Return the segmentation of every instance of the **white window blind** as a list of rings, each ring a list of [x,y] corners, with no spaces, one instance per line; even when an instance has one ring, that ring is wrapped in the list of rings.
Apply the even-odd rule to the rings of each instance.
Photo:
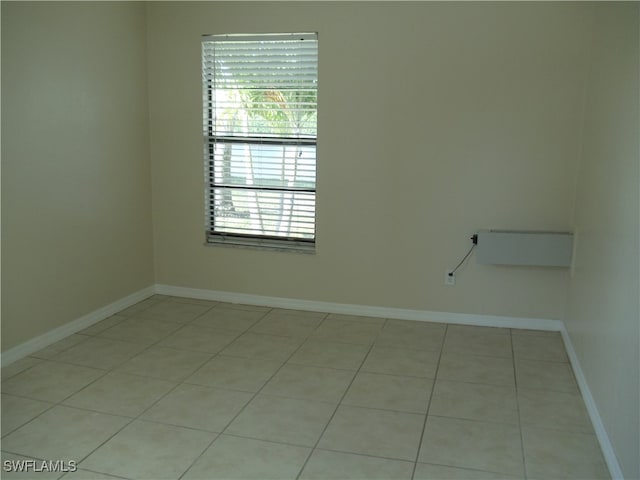
[[[218,35],[204,36],[202,42],[204,147],[206,186],[207,241],[213,243],[225,242],[240,244],[300,248],[313,248],[315,241],[317,115],[317,34],[299,34],[245,35]]]

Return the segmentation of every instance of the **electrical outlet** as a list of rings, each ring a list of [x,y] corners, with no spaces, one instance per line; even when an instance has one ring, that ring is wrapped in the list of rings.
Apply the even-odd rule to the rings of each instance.
[[[452,273],[452,270],[446,270],[445,273],[445,282],[444,280],[445,285],[450,286],[454,286],[455,284],[455,273]]]

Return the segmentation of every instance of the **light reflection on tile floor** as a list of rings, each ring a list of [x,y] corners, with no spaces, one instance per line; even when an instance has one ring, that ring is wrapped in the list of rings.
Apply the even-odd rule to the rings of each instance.
[[[439,324],[236,305],[156,295],[7,367],[2,370],[2,460],[74,460],[79,469],[72,473],[3,473],[1,478],[70,479],[377,479],[593,479],[610,478],[558,333]]]

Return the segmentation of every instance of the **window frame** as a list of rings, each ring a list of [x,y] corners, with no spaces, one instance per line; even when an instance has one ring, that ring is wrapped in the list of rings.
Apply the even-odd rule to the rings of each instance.
[[[220,245],[261,248],[309,253],[315,253],[317,230],[317,117],[318,107],[317,103],[318,33],[286,33],[278,34],[204,35],[201,40],[202,50],[203,128],[203,140],[205,179],[205,245]],[[215,66],[208,71],[205,62],[205,42],[272,41],[296,41],[311,40],[315,42],[315,67],[316,71],[315,84],[315,136],[303,135],[287,137],[265,134],[225,135],[216,133],[215,79]],[[253,191],[258,205],[258,193],[270,192],[293,195],[297,193],[308,194],[312,197],[313,203],[312,237],[275,235],[251,233],[216,231],[216,220],[222,217],[216,214],[216,189],[228,191],[241,190]],[[233,185],[216,182],[216,166],[220,163],[216,159],[215,149],[218,143],[234,145],[235,144],[248,146],[259,145],[288,146],[313,147],[313,187],[274,185]]]

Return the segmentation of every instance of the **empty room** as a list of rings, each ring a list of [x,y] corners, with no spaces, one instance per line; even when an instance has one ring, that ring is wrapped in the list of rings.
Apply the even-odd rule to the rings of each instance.
[[[640,2],[82,2],[1,2],[1,15],[2,479],[433,479],[640,479],[640,94]]]

